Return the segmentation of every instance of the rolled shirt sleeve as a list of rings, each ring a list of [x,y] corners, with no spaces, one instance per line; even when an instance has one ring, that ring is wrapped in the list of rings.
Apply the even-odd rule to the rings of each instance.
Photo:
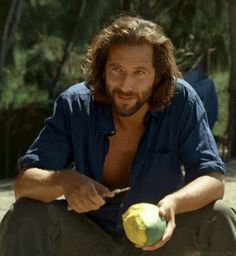
[[[44,127],[36,139],[23,157],[20,158],[18,162],[18,169],[21,170],[26,168],[35,167],[46,169],[53,169],[51,170],[61,169],[65,168],[71,161],[71,145],[70,126],[69,122],[67,118],[66,111],[67,105],[66,100],[63,95],[59,96],[54,105],[54,109],[52,117],[46,119]]]
[[[211,131],[209,127],[207,116],[205,109],[200,99],[196,93],[190,90],[191,96],[187,102],[186,100],[180,120],[180,126],[179,147],[181,158],[184,165],[186,174],[185,179],[187,183],[196,178],[207,173],[215,171],[219,171],[225,174],[225,166],[219,155],[218,149]]]

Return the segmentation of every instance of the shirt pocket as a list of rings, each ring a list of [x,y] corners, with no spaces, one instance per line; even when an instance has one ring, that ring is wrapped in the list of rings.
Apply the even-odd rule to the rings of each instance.
[[[145,169],[151,172],[154,172],[151,174],[155,174],[157,175],[165,170],[169,170],[174,163],[173,160],[173,155],[171,151],[166,151],[162,152],[149,152],[147,155],[145,163]]]
[[[170,151],[169,152],[165,151],[166,152],[151,152],[147,154],[147,159],[144,165],[143,176],[143,184],[146,188],[146,189],[150,190],[154,193],[158,193],[158,194],[163,196],[177,190],[182,186],[183,182],[183,176],[180,167],[179,161],[176,154]]]

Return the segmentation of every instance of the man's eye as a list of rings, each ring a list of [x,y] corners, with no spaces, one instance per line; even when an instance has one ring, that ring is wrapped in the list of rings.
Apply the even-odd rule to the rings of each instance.
[[[146,72],[142,70],[136,70],[135,73],[141,75],[147,74],[146,73]]]
[[[121,72],[121,69],[118,67],[112,67],[112,69],[111,67],[112,71],[119,72]]]

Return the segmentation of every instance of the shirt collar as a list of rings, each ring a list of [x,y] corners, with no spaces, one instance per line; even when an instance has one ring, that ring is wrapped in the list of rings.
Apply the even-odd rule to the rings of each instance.
[[[99,105],[101,106],[99,109],[100,114],[98,118],[99,122],[100,131],[104,134],[107,135],[114,135],[116,131],[115,130],[115,126],[113,120],[113,118],[112,109],[110,105],[107,105],[103,104],[105,105]],[[150,118],[160,119],[161,118],[164,116],[167,110],[167,108],[166,108],[162,111],[150,111],[148,115],[147,116],[145,123],[147,124],[150,120]]]

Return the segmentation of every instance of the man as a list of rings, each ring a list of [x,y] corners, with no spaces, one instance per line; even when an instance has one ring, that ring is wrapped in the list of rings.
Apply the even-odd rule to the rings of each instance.
[[[208,125],[206,114],[199,97],[189,85],[182,80],[174,59],[172,45],[159,26],[138,17],[124,17],[117,18],[110,26],[103,29],[93,40],[87,54],[87,59],[83,69],[85,73],[86,81],[70,88],[59,96],[55,104],[53,116],[45,121],[45,126],[26,154],[19,161],[20,174],[15,184],[16,203],[3,219],[0,235],[0,247],[1,255],[79,255],[83,256],[106,255],[147,255],[151,256],[166,255],[192,255],[196,252],[202,255],[235,255],[236,249],[236,215],[234,210],[227,206],[220,200],[224,193],[224,165],[218,154],[216,146]],[[168,220],[167,228],[162,240],[151,246],[139,248],[128,241],[123,231],[121,216],[130,205],[140,202],[159,204],[161,214]],[[111,191],[115,188],[122,188],[131,186],[131,191],[118,195]],[[54,200],[63,195],[66,200]],[[182,164],[186,169],[181,170]],[[74,167],[69,167],[72,162]]]

